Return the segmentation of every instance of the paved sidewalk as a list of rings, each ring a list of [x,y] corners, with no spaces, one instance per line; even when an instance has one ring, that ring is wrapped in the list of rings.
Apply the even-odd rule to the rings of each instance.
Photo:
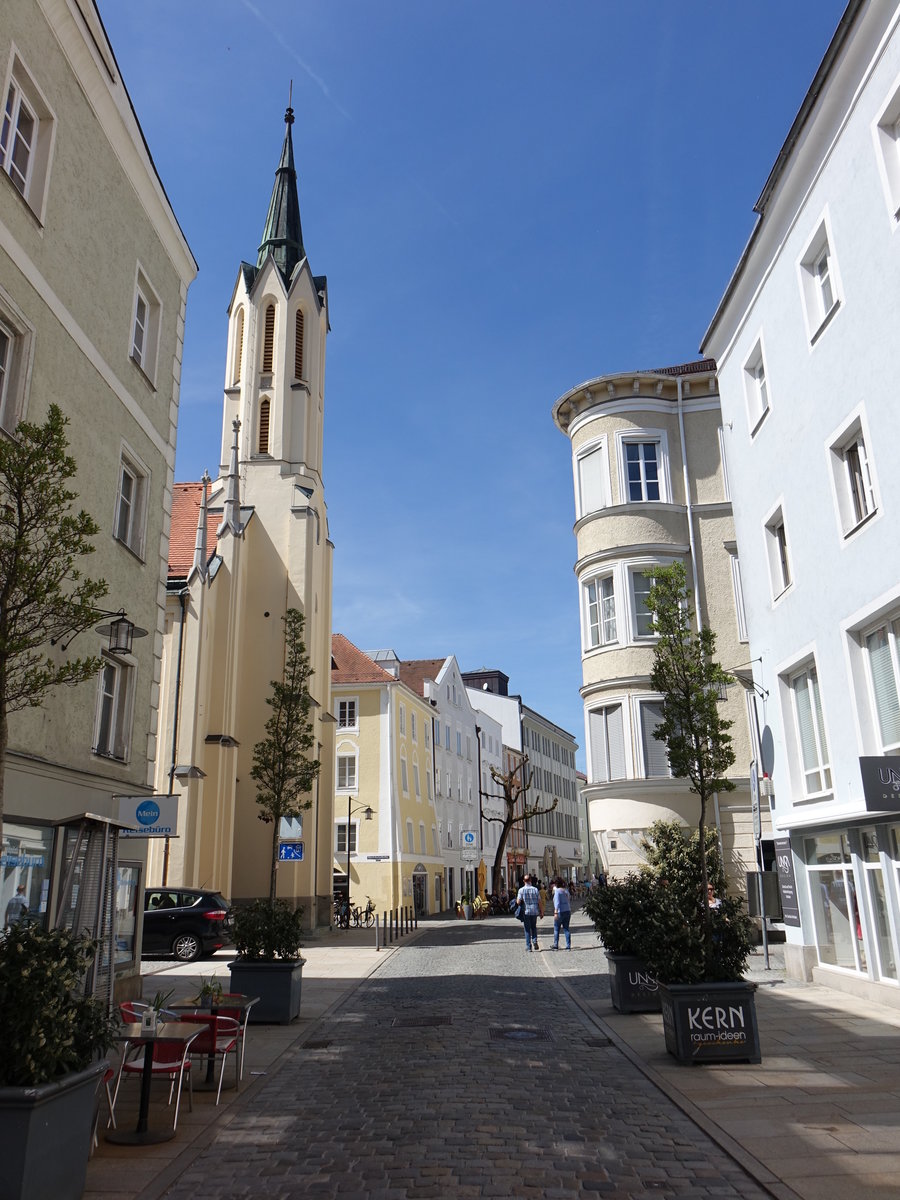
[[[725,1067],[681,1067],[665,1053],[660,1016],[616,1014],[610,1004],[605,959],[585,918],[574,914],[572,952],[543,953],[525,955],[518,923],[503,918],[480,922],[428,921],[396,947],[376,954],[366,935],[346,931],[308,947],[302,1019],[292,1027],[253,1027],[247,1068],[258,1072],[216,1110],[209,1096],[198,1096],[175,1141],[141,1151],[104,1145],[89,1167],[87,1196],[92,1200],[239,1200],[243,1197],[402,1200],[424,1197],[636,1197],[777,1196],[779,1200],[886,1199],[900,1196],[900,1012],[813,985],[791,984],[754,962],[763,1063]],[[175,968],[186,990],[197,980],[197,968]],[[145,980],[145,994],[153,994],[158,979]]]

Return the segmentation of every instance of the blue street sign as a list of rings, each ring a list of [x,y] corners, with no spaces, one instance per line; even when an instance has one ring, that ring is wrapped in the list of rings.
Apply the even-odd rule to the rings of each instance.
[[[298,861],[303,860],[304,854],[304,847],[302,842],[291,842],[293,843],[279,842],[279,860],[284,861]]]

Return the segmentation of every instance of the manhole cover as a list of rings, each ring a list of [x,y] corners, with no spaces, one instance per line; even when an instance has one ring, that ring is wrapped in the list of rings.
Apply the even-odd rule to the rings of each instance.
[[[513,1028],[491,1028],[490,1033],[492,1039],[499,1040],[525,1041],[544,1040],[550,1040],[551,1036],[549,1029],[545,1028],[526,1028],[517,1027]]]
[[[320,1040],[311,1040],[305,1043],[303,1048],[309,1050],[317,1050],[329,1048],[331,1044],[331,1039],[322,1039]]]
[[[610,1038],[604,1037],[592,1037],[585,1039],[585,1044],[591,1048],[608,1048],[613,1044]]]
[[[395,1017],[392,1022],[392,1026],[404,1028],[429,1027],[450,1025],[452,1020],[450,1016],[432,1016],[430,1017]]]

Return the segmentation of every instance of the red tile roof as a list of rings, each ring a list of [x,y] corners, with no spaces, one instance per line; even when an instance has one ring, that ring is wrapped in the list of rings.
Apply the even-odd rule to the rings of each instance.
[[[182,579],[189,576],[193,563],[200,507],[202,498],[203,483],[175,483],[173,491],[173,504],[169,546],[168,575],[170,579]],[[216,530],[221,521],[221,512],[208,512],[207,533],[207,546],[208,558],[214,554],[217,543]]]
[[[425,693],[424,684],[425,680],[435,681],[446,660],[444,657],[440,659],[418,660],[401,661],[399,668],[400,679],[413,691],[424,698]]]
[[[353,644],[343,634],[332,634],[332,685],[368,683],[395,683],[394,677],[375,663],[371,658]]]

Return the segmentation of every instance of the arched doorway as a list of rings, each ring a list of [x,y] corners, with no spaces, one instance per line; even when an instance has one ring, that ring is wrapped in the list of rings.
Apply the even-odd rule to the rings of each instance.
[[[413,869],[412,879],[414,910],[416,917],[427,914],[427,873],[423,864],[419,863]]]

